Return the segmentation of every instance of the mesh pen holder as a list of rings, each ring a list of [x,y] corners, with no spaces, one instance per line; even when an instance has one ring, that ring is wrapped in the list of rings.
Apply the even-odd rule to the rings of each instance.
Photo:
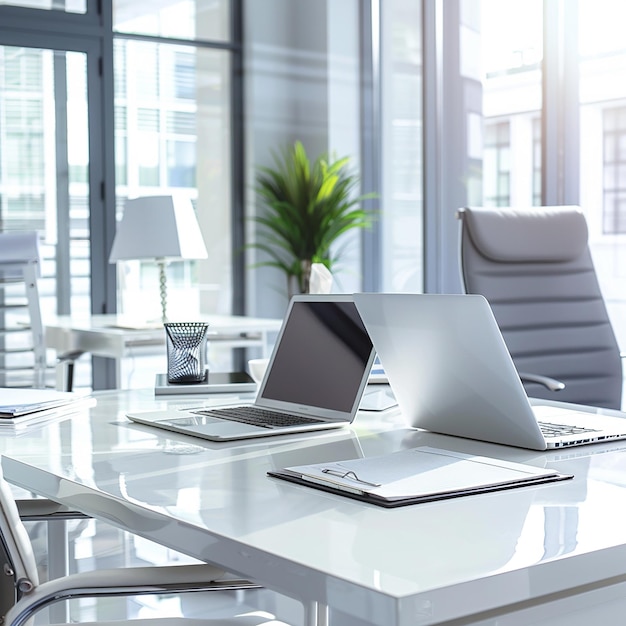
[[[208,324],[197,322],[164,323],[166,334],[167,356],[167,378],[169,383],[194,383],[203,382],[206,378],[206,351]]]

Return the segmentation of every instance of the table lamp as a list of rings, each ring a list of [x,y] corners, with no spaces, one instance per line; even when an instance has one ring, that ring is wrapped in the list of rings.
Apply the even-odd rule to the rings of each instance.
[[[110,263],[126,260],[155,259],[159,269],[160,297],[163,323],[167,322],[167,305],[166,264],[173,260],[208,258],[207,252],[191,200],[182,196],[162,195],[164,196],[141,197],[127,200],[122,218],[118,224],[109,259]]]

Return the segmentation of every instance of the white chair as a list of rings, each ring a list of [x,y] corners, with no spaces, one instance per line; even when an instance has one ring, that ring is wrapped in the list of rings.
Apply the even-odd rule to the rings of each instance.
[[[46,352],[37,281],[40,271],[40,256],[37,232],[0,232],[0,286],[1,290],[0,305],[0,373],[2,377],[0,386],[22,386],[45,387]],[[14,314],[22,315],[25,310],[26,314],[22,320]],[[29,339],[23,338],[30,333]]]
[[[0,233],[0,386],[23,386],[44,388],[47,365],[46,353],[37,279],[40,274],[40,256],[38,234],[33,231]],[[64,520],[84,517],[83,515],[44,499],[21,500],[18,505],[22,520],[54,522],[49,527],[49,554],[54,561],[52,570],[65,573],[67,566],[64,547],[67,543]]]
[[[203,564],[194,565],[139,567],[99,570],[70,575],[40,583],[38,577],[32,546],[25,528],[19,516],[17,507],[9,486],[3,478],[0,470],[0,553],[4,576],[0,583],[5,601],[1,616],[3,626],[20,626],[30,621],[38,611],[56,602],[75,598],[183,593],[231,589],[246,589],[259,587],[248,581],[221,579],[223,572],[217,568]],[[215,619],[165,618],[141,619],[111,622],[118,626],[205,626],[287,626],[261,610],[231,617]],[[12,590],[16,603],[6,602],[7,590]]]

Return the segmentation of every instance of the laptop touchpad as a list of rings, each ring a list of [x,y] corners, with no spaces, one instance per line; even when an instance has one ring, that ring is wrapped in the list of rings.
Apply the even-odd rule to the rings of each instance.
[[[226,421],[221,419],[205,416],[195,415],[185,417],[159,420],[159,423],[171,426],[181,431],[179,432],[194,433],[201,435],[205,435],[209,434],[218,438],[226,437],[243,433],[266,430],[252,425]]]

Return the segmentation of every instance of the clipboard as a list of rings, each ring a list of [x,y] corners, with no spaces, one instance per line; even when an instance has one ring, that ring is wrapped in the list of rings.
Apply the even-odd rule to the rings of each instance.
[[[573,475],[560,473],[552,469],[546,469],[487,457],[471,455],[423,446],[381,456],[326,463],[290,467],[268,472],[269,476],[388,508],[428,502],[571,479]]]

